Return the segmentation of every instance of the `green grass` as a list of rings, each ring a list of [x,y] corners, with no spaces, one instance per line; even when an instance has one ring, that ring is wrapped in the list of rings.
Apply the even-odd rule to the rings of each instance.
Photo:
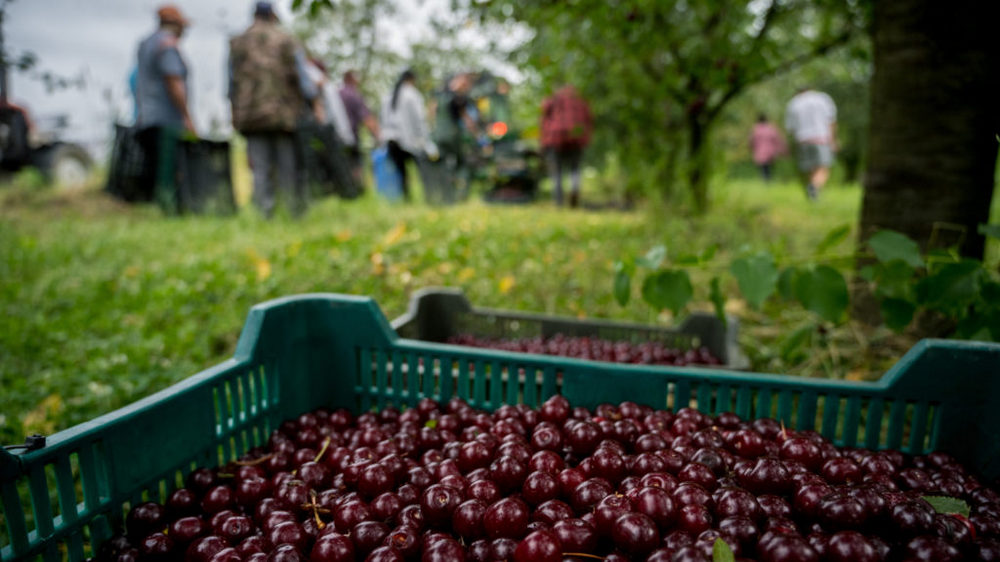
[[[861,190],[855,186],[830,186],[818,203],[808,203],[797,185],[785,183],[770,186],[747,179],[716,188],[712,213],[692,218],[685,206],[654,206],[630,213],[569,211],[544,203],[521,207],[488,206],[475,202],[449,208],[388,204],[371,195],[353,203],[330,199],[315,203],[304,220],[262,220],[249,208],[234,218],[200,217],[164,218],[155,208],[120,205],[94,190],[71,194],[14,187],[0,188],[0,368],[0,442],[20,442],[28,431],[49,433],[86,420],[162,388],[231,356],[248,309],[261,301],[295,293],[338,292],[373,296],[390,319],[403,312],[411,290],[430,285],[459,286],[478,305],[582,317],[604,317],[670,324],[676,320],[655,314],[637,298],[623,309],[611,297],[612,264],[623,255],[639,255],[661,242],[675,255],[719,244],[718,263],[723,270],[731,257],[749,249],[769,248],[779,256],[805,256],[832,227],[856,222]],[[847,326],[817,338],[815,321],[804,312],[775,307],[762,313],[749,312],[735,299],[729,309],[743,316],[743,341],[756,369],[844,377],[870,376],[898,355],[898,346],[880,363],[863,354],[844,353],[862,338]],[[789,335],[805,325],[814,353],[787,353]],[[707,299],[706,282],[712,271],[693,271],[697,299]],[[853,235],[839,249],[850,252]]]

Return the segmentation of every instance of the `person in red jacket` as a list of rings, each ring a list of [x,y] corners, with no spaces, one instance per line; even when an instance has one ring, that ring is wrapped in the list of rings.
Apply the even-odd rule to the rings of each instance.
[[[554,182],[554,197],[557,205],[563,205],[562,172],[568,168],[571,176],[570,206],[575,207],[579,205],[581,157],[584,149],[589,143],[593,127],[592,117],[588,104],[572,85],[565,85],[543,101],[541,108],[541,142]]]
[[[787,152],[787,147],[782,134],[774,124],[768,121],[767,116],[761,113],[750,135],[750,145],[753,161],[758,167],[765,182],[769,182],[772,176],[773,164],[777,157],[782,156]]]

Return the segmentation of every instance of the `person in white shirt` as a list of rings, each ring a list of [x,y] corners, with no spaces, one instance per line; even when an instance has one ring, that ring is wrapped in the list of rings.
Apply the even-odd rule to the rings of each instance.
[[[799,169],[805,177],[807,194],[810,199],[816,199],[829,177],[830,168],[833,162],[833,155],[836,150],[836,106],[829,95],[809,88],[802,88],[790,101],[786,109],[785,128],[793,136],[797,146],[797,161]]]
[[[336,87],[329,79],[325,65],[318,59],[310,57],[306,66],[306,72],[310,80],[314,82],[320,95],[320,111],[316,112],[317,122],[324,124],[332,124],[340,141],[346,146],[352,146],[356,144],[355,136],[350,124],[347,111]]]
[[[381,138],[387,142],[388,154],[400,173],[404,199],[411,200],[406,171],[406,163],[419,157],[427,157],[433,160],[438,158],[438,149],[430,137],[430,129],[427,122],[424,98],[415,85],[416,77],[412,70],[407,69],[400,76],[391,94],[384,100],[382,109]]]

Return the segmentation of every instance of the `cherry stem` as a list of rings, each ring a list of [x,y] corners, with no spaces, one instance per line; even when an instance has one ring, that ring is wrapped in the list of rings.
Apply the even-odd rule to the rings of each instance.
[[[321,449],[318,453],[313,460],[313,462],[319,462],[319,461],[328,449],[331,443],[331,437],[327,436],[323,443]]]
[[[604,557],[599,556],[591,554],[583,553],[567,552],[563,554],[564,558],[566,556],[581,557],[594,559],[599,560],[604,560]]]
[[[311,505],[316,523],[319,530],[325,529],[326,523],[319,517],[319,507],[317,504],[317,495],[314,490],[310,490],[311,501]],[[329,438],[328,436],[326,444],[329,444]],[[323,450],[325,451],[325,445]],[[319,454],[322,455],[322,452]]]
[[[253,460],[247,461],[241,461],[239,460],[235,461],[235,464],[241,466],[254,466],[262,463],[273,457],[273,453],[270,453]]]

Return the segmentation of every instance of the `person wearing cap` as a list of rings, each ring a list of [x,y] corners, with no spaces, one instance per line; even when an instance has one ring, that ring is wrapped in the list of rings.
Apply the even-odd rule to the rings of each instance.
[[[138,130],[153,127],[167,127],[186,130],[192,133],[196,132],[188,107],[187,66],[178,49],[179,41],[190,22],[175,5],[164,5],[157,10],[159,26],[155,32],[140,43],[137,55],[136,90],[137,115],[136,122]]]
[[[279,190],[291,196],[290,209],[294,216],[303,215],[307,206],[305,174],[299,173],[295,148],[295,133],[301,120],[306,119],[318,98],[317,84],[309,77],[305,52],[294,38],[281,27],[269,2],[256,2],[253,23],[245,32],[230,41],[229,67],[230,75],[229,99],[231,104],[233,127],[247,138],[248,159],[252,170],[254,187],[253,200],[266,217],[272,217],[276,204],[276,195]]]
[[[173,161],[177,140],[181,132],[197,135],[189,110],[188,68],[178,49],[178,43],[190,22],[175,5],[163,5],[157,11],[158,29],[139,44],[135,72],[135,140],[145,157],[140,179],[136,184],[139,190],[133,197],[138,201],[151,201],[155,199],[169,207],[175,206],[175,191],[172,186],[178,179]]]

